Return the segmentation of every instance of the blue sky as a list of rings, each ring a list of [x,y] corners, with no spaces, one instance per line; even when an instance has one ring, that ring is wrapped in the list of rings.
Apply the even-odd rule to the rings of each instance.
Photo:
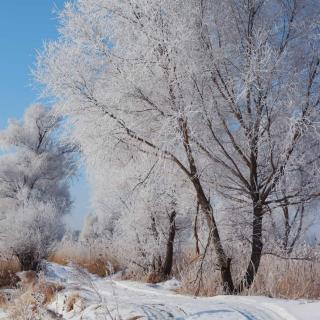
[[[8,1],[1,1],[0,20],[0,43],[1,41],[0,59],[0,128],[5,128],[8,118],[21,118],[26,108],[31,104],[37,101],[38,93],[32,80],[31,69],[35,63],[36,51],[41,48],[45,40],[55,39],[57,35],[56,29],[57,25],[56,12],[63,7],[64,0],[10,0]],[[71,224],[73,228],[79,228],[82,223],[83,217],[88,210],[88,188],[85,181],[83,172],[78,180],[72,183],[72,191],[75,202],[72,214],[67,220]]]

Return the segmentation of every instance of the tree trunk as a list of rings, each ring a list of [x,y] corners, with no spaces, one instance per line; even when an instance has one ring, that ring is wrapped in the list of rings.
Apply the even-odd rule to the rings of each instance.
[[[196,176],[192,181],[197,193],[198,202],[205,215],[208,227],[211,233],[213,243],[217,257],[219,268],[220,266],[221,279],[224,291],[227,294],[232,294],[234,291],[234,286],[231,271],[231,259],[227,257],[222,244],[220,236],[213,213],[213,210],[209,200],[205,195],[199,180]]]
[[[173,263],[173,255],[174,243],[176,231],[176,225],[175,223],[176,213],[174,210],[170,215],[170,223],[168,239],[166,247],[166,254],[164,263],[162,268],[162,272],[161,272],[163,277],[166,278],[171,274]]]
[[[304,205],[302,204],[299,205],[294,216],[291,224],[290,225],[289,216],[289,209],[287,204],[286,203],[285,209],[283,209],[285,221],[285,238],[283,242],[283,248],[289,256],[292,252],[294,248],[296,243],[300,237],[302,229],[304,214]],[[291,235],[293,234],[292,226],[296,223],[298,218],[299,218],[299,222],[297,232],[296,230],[295,235]],[[289,241],[290,235],[292,239],[291,242]]]
[[[222,266],[220,271],[223,285],[223,289],[226,294],[233,294],[235,289],[234,286],[231,271],[231,259],[229,258],[227,258],[227,264]]]
[[[234,289],[234,286],[231,273],[231,260],[227,256],[222,245],[220,236],[215,219],[214,220],[213,210],[209,199],[207,198],[200,182],[194,157],[192,151],[189,138],[189,130],[188,125],[186,119],[180,118],[179,121],[180,128],[183,135],[183,142],[189,164],[190,168],[190,179],[196,191],[198,202],[205,215],[213,244],[214,244],[215,252],[217,256],[218,264],[220,268],[222,284],[224,289],[224,292],[228,294],[233,293]]]
[[[285,251],[289,250],[288,249],[289,240],[289,236],[291,231],[291,227],[289,219],[289,209],[287,201],[287,199],[286,198],[285,205],[282,207],[284,219],[285,225],[285,232],[283,242],[283,244],[282,244]]]
[[[262,237],[262,231],[263,211],[261,205],[254,203],[253,208],[253,218],[252,235],[251,254],[250,261],[247,268],[246,272],[237,289],[235,293],[241,293],[245,288],[249,288],[252,284],[259,267],[261,259],[263,246]]]

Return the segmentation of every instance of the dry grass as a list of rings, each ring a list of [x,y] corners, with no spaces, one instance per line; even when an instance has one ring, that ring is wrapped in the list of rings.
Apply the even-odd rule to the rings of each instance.
[[[320,298],[320,263],[311,261],[282,259],[269,255],[265,255],[262,259],[256,278],[251,288],[241,293],[244,295],[263,295],[272,297],[296,299],[303,298],[312,299],[316,299]],[[215,266],[215,258],[208,253],[203,265],[201,278],[199,275],[199,269],[201,262],[201,258],[192,251],[187,249],[177,257],[173,273],[175,277],[181,280],[182,285],[178,292],[186,294],[196,294],[202,296],[213,296],[223,294],[222,287],[220,281],[220,273]],[[71,245],[62,245],[49,260],[64,265],[71,262],[89,271],[102,277],[120,269],[117,260],[110,255],[103,253],[104,249],[91,248],[85,247],[76,242]],[[154,283],[161,281],[158,274],[154,273],[147,274],[142,268],[130,268],[122,275],[122,279],[133,279],[139,281],[144,281]],[[232,273],[240,276],[235,279],[235,284],[239,281],[243,275],[247,262],[242,258],[248,256],[244,254],[237,261],[233,260]]]
[[[31,292],[28,291],[17,296],[12,303],[7,306],[8,315],[8,319],[13,320],[27,320],[36,319],[36,316],[39,310],[38,309],[37,303],[34,296],[33,296]]]
[[[67,298],[65,302],[65,308],[66,312],[70,312],[70,311],[74,310],[75,305],[77,301],[79,301],[80,298],[79,293],[74,293],[70,294]]]
[[[320,299],[320,263],[310,261],[281,259],[271,255],[262,257],[261,264],[252,287],[248,290],[245,290],[241,295],[261,295],[280,298],[297,299],[303,298],[308,299]],[[182,286],[179,292],[189,294],[198,294],[202,296],[212,296],[224,294],[220,283],[220,275],[218,271],[214,269],[214,261],[210,259],[204,263],[202,277],[202,282],[199,277],[199,259],[191,259],[187,255],[184,259],[185,266],[181,268],[179,274],[182,282]],[[237,268],[237,273],[241,268]]]
[[[155,284],[160,282],[163,281],[163,276],[160,274],[155,272],[151,272],[153,273],[148,274],[146,278],[146,282],[148,283]]]
[[[55,283],[47,282],[42,274],[37,276],[33,271],[18,273],[21,280],[19,283],[19,290],[16,291],[14,299],[9,303],[7,303],[7,310],[9,314],[9,319],[21,320],[50,319],[49,312],[46,307],[49,303],[53,301],[57,292],[61,291],[63,287]]]
[[[80,267],[85,269],[89,272],[97,275],[101,277],[104,277],[120,270],[119,264],[115,258],[99,249],[87,247],[77,243],[69,243],[67,244],[63,244],[49,257],[49,261],[63,265],[68,265],[66,264],[72,263]]]
[[[304,298],[309,299],[320,299],[320,263],[318,262],[295,260],[286,260],[277,258],[273,256],[264,256],[253,286],[246,294],[254,295],[253,294],[265,295],[273,297],[296,299]]]
[[[6,295],[2,293],[0,293],[0,308],[3,309],[7,307],[8,300],[7,299]]]
[[[37,275],[35,271],[22,271],[24,272],[19,272],[17,275],[20,280],[19,282],[19,286],[25,290],[25,291],[32,287],[36,284],[37,280]]]
[[[203,296],[213,296],[223,294],[222,288],[220,284],[220,277],[219,272],[214,269],[214,260],[209,257],[205,260],[202,269],[202,273],[200,273],[200,265],[201,263],[200,256],[197,256],[189,252],[185,252],[180,258],[177,264],[176,271],[176,277],[181,279],[181,286],[178,290],[179,293],[184,294],[189,294]]]
[[[302,298],[311,299],[320,299],[320,263],[311,261],[282,259],[269,255],[265,255],[262,259],[258,273],[252,286],[249,290],[245,290],[242,295],[263,295],[272,297],[296,299]],[[202,296],[212,296],[224,294],[220,283],[220,273],[215,266],[215,258],[208,254],[202,266],[202,275],[199,274],[201,258],[190,250],[186,250],[177,257],[173,273],[176,278],[181,279],[182,285],[178,292],[188,294],[196,294]],[[64,265],[71,262],[85,269],[91,273],[101,276],[105,276],[119,270],[119,264],[116,259],[107,254],[103,253],[103,249],[91,248],[84,247],[77,243],[61,246],[49,260]],[[122,276],[122,278],[155,283],[160,280],[157,274],[146,274],[142,268],[134,269],[129,268]],[[244,254],[237,261],[233,260],[232,270],[233,274],[240,275],[234,279],[236,284],[243,275],[247,262],[242,258],[248,256]]]
[[[20,265],[18,259],[14,256],[7,254],[9,255],[1,255],[0,258],[0,288],[7,287],[11,287],[15,285],[19,280],[16,274],[19,270],[20,272]]]
[[[34,271],[28,271],[22,272],[18,274],[20,279],[19,286],[24,294],[30,294],[35,297],[37,296],[41,296],[41,304],[46,305],[53,301],[54,297],[55,297],[56,293],[64,289],[62,285],[56,283],[48,282],[45,278],[43,274],[41,273],[37,275]]]

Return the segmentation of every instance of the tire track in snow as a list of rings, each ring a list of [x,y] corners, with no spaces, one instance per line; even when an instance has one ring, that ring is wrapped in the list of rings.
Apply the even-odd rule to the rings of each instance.
[[[98,320],[97,315],[90,310],[96,305],[107,307],[111,312],[125,320],[132,319],[139,316],[139,319],[154,320],[168,320],[172,319],[179,320],[269,320],[297,320],[284,309],[271,300],[261,298],[253,298],[237,296],[219,296],[210,298],[204,297],[198,298],[177,294],[160,285],[152,286],[140,283],[128,281],[120,281],[109,279],[103,279],[90,276],[91,287],[89,288],[86,283],[70,282],[64,282],[71,292],[76,284],[77,291],[82,295],[86,302],[85,308],[87,317],[83,318],[77,315],[72,316],[67,318],[77,320],[83,319],[90,320]],[[53,278],[60,279],[60,273],[68,279],[72,272],[72,268],[67,269],[60,266],[56,268]],[[100,297],[96,297],[98,292]],[[59,269],[63,269],[61,273]]]
[[[138,296],[138,300],[140,299],[141,303],[135,303],[135,305],[141,312],[144,317],[141,319],[156,320],[172,319],[181,320],[206,319],[221,319],[244,320],[296,320],[290,315],[282,308],[265,303],[252,302],[243,297],[227,297],[227,296],[212,298],[196,298],[176,294],[167,290],[158,290],[153,287],[149,287],[140,288],[141,284],[138,284],[119,281],[114,282],[117,289],[125,291],[125,296]],[[186,312],[184,307],[186,304],[193,305],[197,310],[197,303],[203,304],[206,301],[207,308],[199,307],[207,310],[200,310],[196,312]],[[165,302],[163,303],[148,303],[154,301],[154,298]],[[118,296],[122,297],[120,291]],[[119,302],[121,303],[121,297]]]

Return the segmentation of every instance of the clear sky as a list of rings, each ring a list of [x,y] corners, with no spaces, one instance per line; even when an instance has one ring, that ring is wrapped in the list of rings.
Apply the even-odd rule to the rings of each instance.
[[[0,111],[0,128],[4,128],[9,118],[21,118],[25,109],[31,104],[37,101],[38,93],[32,80],[31,69],[35,62],[36,50],[41,49],[44,41],[57,38],[57,33],[56,29],[57,25],[56,12],[63,7],[64,0],[11,0],[7,1],[1,1],[0,18]],[[77,229],[81,226],[83,218],[88,209],[88,188],[82,173],[81,176],[77,181],[73,182],[72,191],[75,201],[72,216],[67,219],[72,225],[72,227]]]

